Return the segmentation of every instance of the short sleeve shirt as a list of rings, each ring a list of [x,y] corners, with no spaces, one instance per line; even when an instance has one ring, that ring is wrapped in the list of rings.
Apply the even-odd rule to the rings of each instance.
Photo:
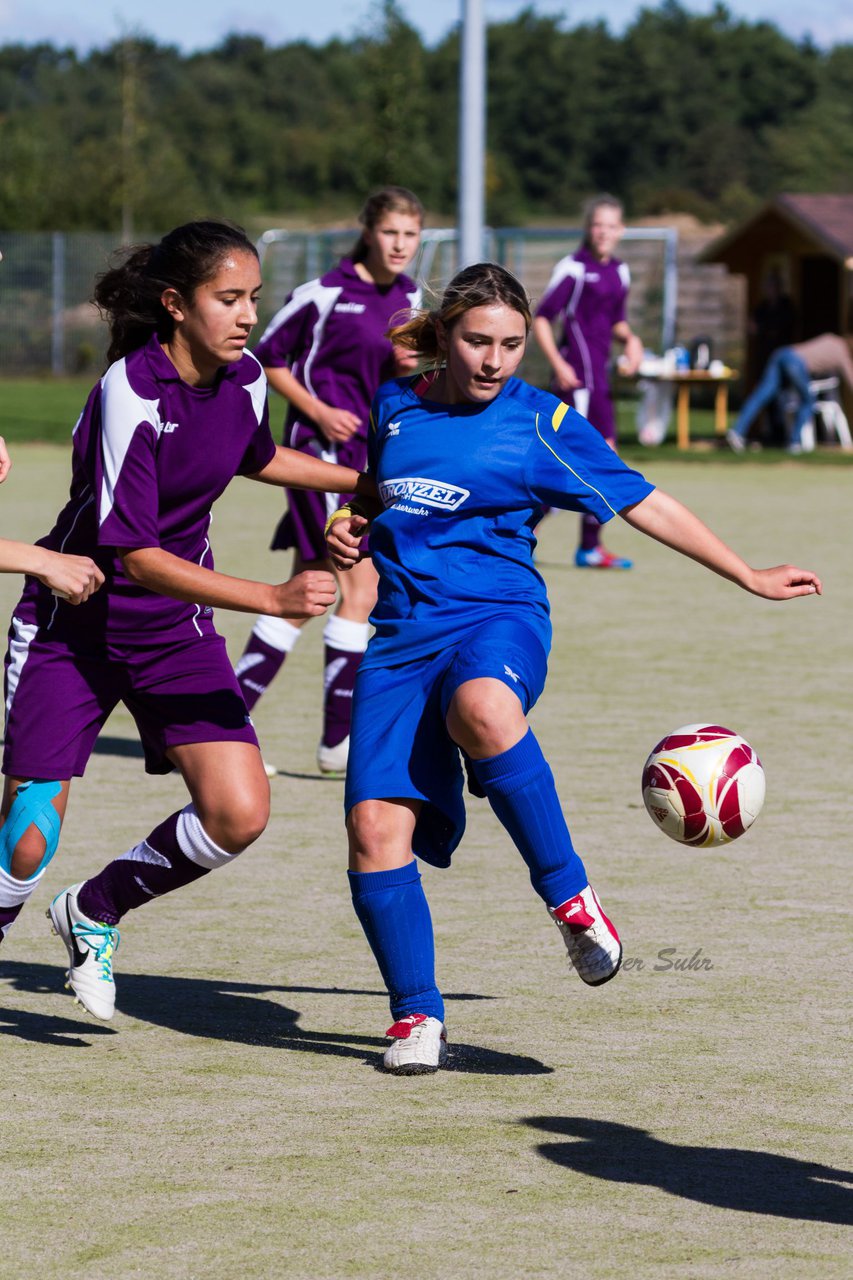
[[[371,526],[370,547],[380,578],[378,601],[371,619],[375,629],[366,660],[376,665],[427,656],[486,621],[514,611],[525,618],[547,652],[550,646],[549,606],[544,582],[534,565],[535,529],[545,505],[593,514],[602,522],[648,496],[653,488],[640,474],[627,467],[587,421],[556,397],[512,377],[488,405],[443,405],[418,395],[418,379],[399,379],[382,387],[374,401],[369,446],[370,463],[385,509]]]
[[[154,337],[144,346],[113,364],[91,393],[73,433],[72,478],[69,500],[41,545],[63,552],[93,556],[106,575],[106,585],[84,605],[73,607],[57,601],[43,585],[30,578],[15,616],[65,632],[149,642],[157,637],[212,632],[212,609],[162,596],[133,583],[125,573],[118,551],[155,547],[207,568],[215,567],[209,537],[212,505],[235,476],[255,474],[273,459],[276,448],[269,429],[265,375],[257,360],[247,352],[234,364],[221,367],[211,387],[193,387],[182,380]]]
[[[572,366],[585,387],[592,389],[602,380],[608,363],[614,326],[625,320],[630,277],[627,265],[615,258],[602,263],[584,246],[575,253],[561,260],[556,266],[535,314],[553,321],[560,321],[562,327],[558,339],[559,352]]]
[[[355,414],[361,424],[353,443],[364,451],[371,401],[381,383],[394,375],[393,348],[385,334],[397,318],[406,319],[411,309],[420,305],[421,295],[417,284],[404,274],[386,288],[361,279],[350,259],[344,258],[335,269],[296,288],[270,322],[254,352],[264,367],[288,367],[299,383],[322,401]],[[294,426],[317,430],[313,423],[305,423],[294,410],[289,411],[284,443],[290,443]],[[338,460],[347,466],[350,462],[345,449],[338,448]]]

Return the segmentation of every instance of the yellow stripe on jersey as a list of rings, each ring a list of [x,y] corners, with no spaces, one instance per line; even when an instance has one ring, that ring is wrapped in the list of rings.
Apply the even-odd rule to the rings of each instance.
[[[540,427],[540,414],[535,412],[535,427],[536,435],[558,462],[579,480],[581,484],[599,496],[609,510],[615,515],[620,514],[611,504],[603,493],[584,477],[554,450],[542,434]],[[552,425],[559,412],[559,410],[552,416]]]
[[[561,402],[558,406],[553,415],[551,420],[552,426],[555,432],[558,431],[560,425],[569,407],[567,403]]]

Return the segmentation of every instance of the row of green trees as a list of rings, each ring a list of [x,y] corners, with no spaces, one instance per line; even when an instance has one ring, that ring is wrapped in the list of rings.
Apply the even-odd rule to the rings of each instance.
[[[268,46],[261,37],[232,36],[213,50],[189,55],[135,36],[83,57],[48,44],[0,48],[0,227],[7,229],[160,228],[204,212],[247,219],[301,210],[352,210],[370,187],[392,180],[413,187],[435,213],[450,215],[455,208],[459,47],[458,32],[430,49],[389,0],[383,0],[363,34],[353,40]],[[643,10],[620,36],[600,23],[566,29],[557,19],[528,12],[488,30],[488,218],[494,225],[536,217],[572,217],[583,195],[603,188],[621,194],[633,214],[678,210],[733,218],[779,190],[850,191],[853,178],[853,44],[821,50],[809,42],[794,42],[769,23],[744,23],[720,5],[709,16],[695,16],[668,0],[660,8]]]

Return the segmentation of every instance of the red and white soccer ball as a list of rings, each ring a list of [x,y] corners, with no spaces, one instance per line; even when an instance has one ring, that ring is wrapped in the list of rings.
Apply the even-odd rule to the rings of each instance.
[[[696,724],[677,729],[659,742],[648,757],[642,773],[643,802],[655,824],[671,838],[685,845],[700,848],[718,846],[734,840],[750,827],[760,812],[765,798],[765,775],[757,754],[743,737],[718,725]]]

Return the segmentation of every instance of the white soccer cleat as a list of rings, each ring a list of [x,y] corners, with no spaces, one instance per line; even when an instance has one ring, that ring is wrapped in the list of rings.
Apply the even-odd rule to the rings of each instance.
[[[622,946],[616,930],[604,913],[593,889],[588,884],[579,894],[557,907],[548,909],[563,936],[570,962],[584,982],[590,985],[601,985],[615,976],[622,962]]]
[[[333,747],[329,747],[321,742],[317,750],[317,763],[320,773],[329,776],[343,776],[346,772],[348,760],[350,738],[349,734],[343,741]]]
[[[447,1038],[445,1026],[439,1019],[422,1014],[412,1014],[403,1018],[391,1026],[386,1034],[392,1042],[384,1053],[383,1064],[386,1071],[400,1075],[410,1075],[432,1073],[445,1065],[447,1057]]]
[[[82,886],[82,882],[63,890],[52,902],[46,913],[52,924],[54,933],[61,937],[68,951],[69,963],[66,986],[73,991],[76,1000],[95,1017],[104,1020],[112,1019],[115,1007],[115,985],[112,973],[112,957],[119,944],[120,934],[116,927],[92,921],[79,910],[77,895]]]

